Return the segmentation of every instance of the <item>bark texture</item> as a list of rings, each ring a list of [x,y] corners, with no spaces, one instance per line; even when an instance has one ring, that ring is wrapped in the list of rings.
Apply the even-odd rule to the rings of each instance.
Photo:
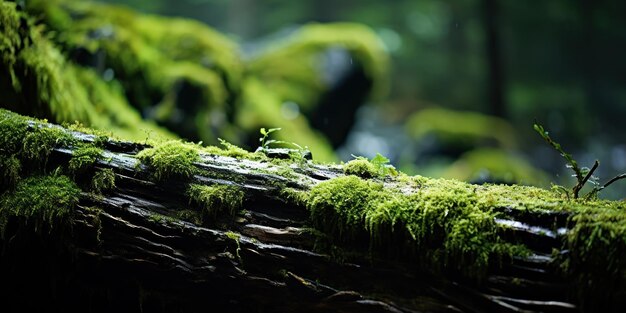
[[[62,311],[123,312],[417,312],[577,312],[568,282],[559,275],[552,262],[552,250],[562,246],[559,234],[544,230],[555,226],[566,227],[567,216],[562,213],[539,215],[504,212],[510,218],[497,221],[510,224],[508,235],[520,240],[535,251],[532,256],[490,271],[485,280],[477,281],[420,269],[408,260],[383,258],[370,254],[367,248],[342,249],[324,244],[323,237],[310,227],[308,208],[284,195],[283,188],[289,188],[305,192],[322,181],[343,175],[341,167],[316,165],[310,162],[292,165],[297,174],[291,179],[271,173],[272,163],[219,156],[204,156],[193,165],[209,175],[197,175],[185,180],[173,178],[156,182],[149,168],[137,161],[136,154],[146,146],[135,143],[107,140],[102,145],[105,151],[90,170],[113,169],[117,187],[102,194],[82,193],[70,225],[36,227],[26,219],[10,218],[0,243],[0,271],[5,292],[1,294],[3,305],[11,312],[30,310]],[[189,180],[199,184],[238,185],[244,192],[242,209],[233,216],[219,216],[210,223],[192,223],[180,218],[181,211],[195,208],[185,191]],[[50,169],[68,163],[76,149],[72,146],[56,146],[45,164]],[[70,133],[81,142],[93,142],[98,137],[77,132]]]

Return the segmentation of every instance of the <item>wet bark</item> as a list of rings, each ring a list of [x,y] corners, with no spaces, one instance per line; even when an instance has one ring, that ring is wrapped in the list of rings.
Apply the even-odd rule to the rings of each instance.
[[[145,147],[139,144],[111,140],[105,143],[105,152],[94,167],[113,169],[116,177],[116,188],[101,195],[83,193],[71,226],[35,230],[32,224],[16,219],[10,221],[4,238],[0,240],[0,273],[6,292],[0,296],[10,312],[27,310],[121,312],[381,312],[573,312],[577,310],[571,299],[568,284],[553,267],[552,250],[561,247],[560,234],[549,231],[555,224],[565,227],[566,217],[561,213],[538,215],[515,213],[501,207],[504,218],[497,221],[511,226],[505,236],[525,243],[535,251],[534,256],[491,271],[483,282],[421,269],[410,261],[375,257],[365,249],[344,250],[341,254],[327,252],[335,249],[320,249],[321,237],[309,227],[307,208],[283,197],[279,185],[306,191],[319,182],[342,175],[339,167],[315,165],[311,163],[297,165],[297,178],[290,179],[256,170],[272,166],[266,162],[243,161],[221,156],[206,156],[194,165],[211,174],[192,178],[196,183],[237,185],[245,190],[244,209],[235,216],[219,219],[209,224],[196,224],[179,219],[176,213],[193,207],[185,193],[186,182],[174,180],[154,182],[149,168],[137,164],[135,154]],[[50,168],[68,161],[72,154],[73,147],[59,147],[54,150],[47,163]],[[74,136],[84,141],[94,141],[94,136],[73,132]]]

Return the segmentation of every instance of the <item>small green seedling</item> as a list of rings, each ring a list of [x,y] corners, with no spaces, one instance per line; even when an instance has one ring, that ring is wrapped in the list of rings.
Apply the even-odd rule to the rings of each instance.
[[[352,155],[355,159],[369,161],[374,167],[379,177],[383,177],[387,175],[396,176],[398,175],[398,172],[393,165],[390,164],[390,160],[384,156],[378,153],[370,160],[365,157]]]
[[[307,146],[303,147],[300,145],[293,142],[289,142],[280,140],[269,139],[270,134],[277,131],[281,131],[281,128],[272,128],[268,129],[262,128],[260,130],[261,136],[262,137],[258,139],[261,145],[256,151],[260,150],[266,152],[272,148],[271,144],[272,145],[290,145],[296,148],[295,150],[300,151],[302,155],[305,155],[306,153],[311,154]]]
[[[260,132],[262,136],[259,140],[261,144],[261,148],[265,150],[270,148],[270,145],[276,143],[280,143],[279,141],[275,140],[269,139],[270,134],[274,132],[279,131],[282,129],[280,128],[272,128],[268,129],[264,128],[260,128]]]
[[[599,165],[599,161],[596,159],[592,168],[584,167],[579,167],[577,162],[573,159],[572,155],[564,151],[560,144],[554,141],[549,135],[542,125],[535,123],[533,126],[534,130],[538,132],[541,137],[564,157],[567,163],[567,167],[571,169],[574,173],[573,177],[577,178],[577,184],[572,189],[572,194],[574,199],[578,199],[580,191],[588,181],[593,185],[592,189],[585,197],[586,200],[596,196],[602,190],[618,180],[626,178],[626,173],[621,174],[614,177],[604,184],[600,185],[598,177],[593,175],[593,174]],[[558,190],[567,190],[561,186],[552,187]],[[569,197],[569,193],[567,191],[565,194]]]

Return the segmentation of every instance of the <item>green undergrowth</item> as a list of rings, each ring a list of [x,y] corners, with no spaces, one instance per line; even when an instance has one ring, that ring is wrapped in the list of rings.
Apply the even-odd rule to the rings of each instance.
[[[331,243],[350,249],[361,247],[368,249],[375,255],[394,258],[398,257],[416,261],[416,266],[446,273],[457,273],[480,280],[492,268],[497,268],[515,258],[528,256],[532,251],[523,244],[501,237],[507,226],[496,224],[496,218],[510,218],[507,212],[531,213],[538,215],[555,211],[569,213],[567,234],[562,237],[561,253],[555,256],[555,261],[563,276],[573,280],[581,303],[588,307],[598,306],[607,307],[615,306],[626,293],[626,205],[625,201],[585,200],[569,199],[557,191],[518,185],[473,185],[459,181],[400,175],[395,180],[363,179],[373,174],[368,164],[358,164],[365,168],[367,175],[337,177],[314,186],[304,201],[310,212],[313,226],[330,237]],[[353,172],[360,174],[360,169]]]
[[[191,184],[187,190],[187,194],[190,198],[190,202],[200,206],[201,207],[206,220],[213,220],[220,216],[232,216],[241,208],[243,203],[244,193],[240,187],[231,185],[207,185]]]
[[[71,159],[68,165],[69,169],[73,172],[77,172],[81,170],[92,166],[102,154],[103,150],[97,147],[88,145],[84,145],[75,150]]]
[[[153,175],[158,180],[174,177],[181,178],[188,178],[194,173],[195,169],[193,163],[200,160],[198,149],[196,145],[179,141],[169,141],[151,148],[147,148],[137,154],[137,158],[149,166],[153,168]]]
[[[115,175],[112,169],[100,169],[95,172],[93,177],[91,181],[91,188],[94,192],[98,193],[115,188]]]
[[[21,217],[33,222],[36,230],[46,225],[52,227],[61,223],[70,221],[74,207],[78,202],[81,191],[69,177],[61,175],[53,174],[44,176],[35,176],[24,179],[17,184],[14,190],[8,191],[4,193],[0,196],[0,233],[4,233],[4,228],[7,222],[10,217]]]
[[[280,196],[289,204],[309,209],[311,225],[330,239],[332,245],[348,251],[365,248],[374,256],[415,262],[416,266],[446,273],[457,273],[480,280],[490,269],[499,267],[513,258],[527,256],[531,251],[515,239],[501,235],[512,230],[495,222],[497,218],[510,218],[517,215],[562,212],[570,216],[567,222],[568,231],[562,238],[561,253],[555,254],[555,261],[564,276],[573,281],[584,306],[619,303],[626,293],[626,201],[571,199],[555,190],[515,185],[477,185],[451,180],[391,174],[381,175],[380,168],[368,160],[356,159],[342,166],[347,175],[320,182],[311,183],[310,191],[288,188],[280,183],[275,184]],[[115,187],[115,173],[92,166],[103,151],[94,143],[78,143],[62,129],[0,109],[0,169],[2,176],[0,203],[0,231],[12,215],[36,220],[35,225],[71,220],[72,210],[81,192],[71,171],[93,168],[94,177],[86,189],[99,192]],[[173,215],[199,224],[222,217],[231,216],[244,206],[244,190],[237,186],[197,184],[191,176],[197,173],[209,177],[237,181],[232,177],[219,177],[219,173],[196,166],[196,162],[210,161],[213,154],[237,158],[234,162],[246,167],[244,159],[255,160],[267,168],[245,168],[252,172],[265,173],[271,166],[284,177],[296,175],[290,165],[307,166],[301,159],[272,160],[262,153],[252,153],[225,142],[222,147],[205,147],[180,141],[166,141],[141,151],[136,157],[153,169],[155,182],[171,178],[179,178],[186,187],[191,206],[202,209],[181,211]],[[73,156],[54,173],[47,172],[45,165],[53,149],[60,146],[77,148]]]
[[[497,232],[498,228],[494,219],[496,214],[490,207],[482,207],[473,186],[461,182],[431,179],[419,182],[409,180],[404,187],[415,189],[408,193],[399,186],[386,186],[381,182],[364,180],[355,176],[345,176],[321,183],[312,189],[308,202],[312,220],[315,226],[332,235],[339,242],[350,243],[364,234],[369,234],[370,247],[374,251],[382,249],[388,252],[417,258],[429,268],[454,269],[473,277],[480,277],[492,263],[527,253],[524,247],[502,241]]]
[[[122,94],[122,88],[117,82],[103,80],[94,69],[85,68],[67,60],[60,49],[51,40],[51,36],[44,32],[47,28],[37,24],[31,16],[18,8],[15,3],[4,1],[0,3],[0,19],[2,23],[0,30],[0,72],[4,76],[0,81],[0,91],[3,96],[0,100],[0,106],[21,113],[48,119],[57,123],[79,121],[94,128],[110,130],[122,137],[139,140],[143,130],[168,138],[173,138],[173,135],[150,123],[143,121],[137,112],[132,109]]]

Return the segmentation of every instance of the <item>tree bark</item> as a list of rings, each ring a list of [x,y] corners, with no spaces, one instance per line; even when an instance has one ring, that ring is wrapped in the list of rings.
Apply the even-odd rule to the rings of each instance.
[[[484,281],[478,282],[423,270],[408,261],[386,259],[371,255],[366,249],[353,249],[341,257],[317,249],[321,237],[310,227],[307,208],[282,196],[281,185],[305,192],[322,181],[343,175],[341,167],[318,165],[308,162],[297,167],[297,178],[290,179],[260,171],[272,167],[270,163],[205,155],[195,166],[216,175],[195,176],[191,179],[196,183],[237,185],[245,191],[243,210],[234,217],[221,218],[210,225],[200,225],[178,219],[176,213],[193,206],[185,194],[185,182],[175,180],[153,181],[150,168],[138,163],[135,154],[146,146],[135,143],[108,140],[104,145],[105,152],[95,165],[96,169],[108,168],[115,172],[116,187],[102,195],[83,193],[70,227],[36,229],[25,221],[10,220],[0,244],[0,273],[6,292],[0,296],[10,312],[28,310],[69,311],[76,310],[102,312],[119,311],[164,312],[472,312],[573,312],[577,309],[569,294],[568,284],[553,267],[551,252],[561,246],[559,235],[546,230],[554,224],[565,226],[567,216],[562,213],[539,215],[506,212],[508,217],[497,222],[510,224],[510,234],[536,251],[533,256],[491,271]],[[69,160],[75,148],[68,146],[54,148],[46,165],[51,168]],[[82,141],[92,142],[96,137],[77,132],[71,134]],[[224,173],[233,179],[224,180]]]

